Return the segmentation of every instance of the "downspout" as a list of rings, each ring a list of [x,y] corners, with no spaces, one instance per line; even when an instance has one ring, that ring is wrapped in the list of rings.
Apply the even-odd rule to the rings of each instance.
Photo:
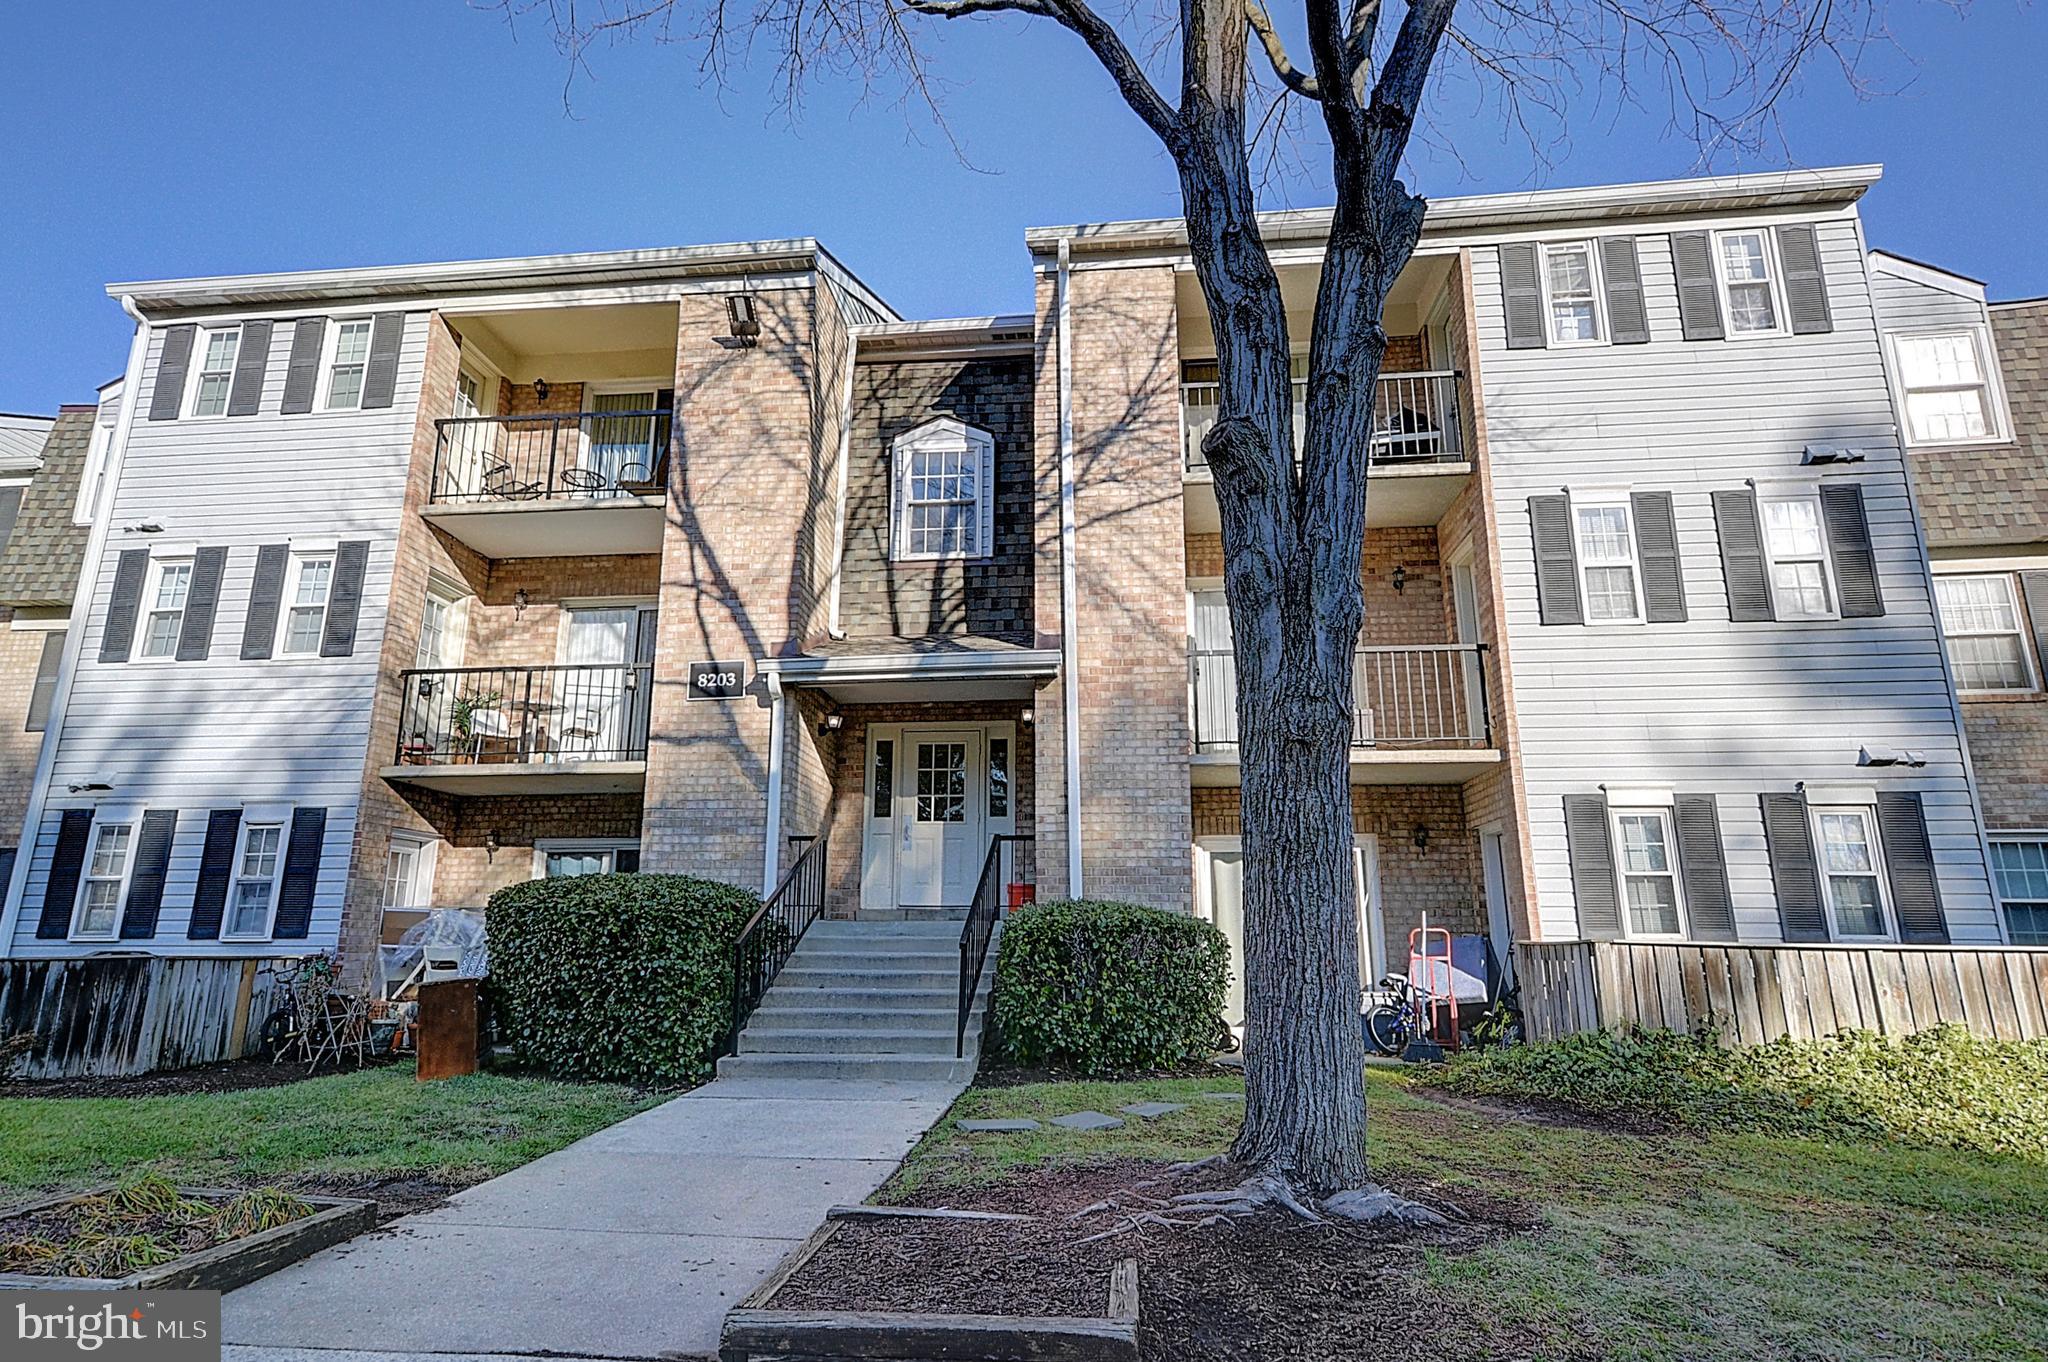
[[[783,749],[786,730],[786,700],[780,673],[773,671],[763,673],[771,705],[771,726],[767,778],[762,895],[765,899],[776,889],[782,822]]]
[[[70,694],[83,651],[84,635],[97,589],[97,579],[111,529],[113,508],[129,436],[140,399],[140,378],[152,327],[135,305],[132,295],[123,295],[119,304],[137,325],[122,385],[122,407],[106,454],[102,501],[95,509],[80,576],[72,604],[58,674],[17,849],[15,863],[0,906],[0,959],[10,956],[40,826],[47,806],[51,777]]]
[[[1070,237],[1059,240],[1056,277],[1058,434],[1061,568],[1061,627],[1064,718],[1063,722],[1068,898],[1084,898],[1081,820],[1079,657],[1077,627],[1076,500],[1073,451],[1071,314],[1070,309]]]
[[[845,539],[850,476],[849,462],[858,337],[851,325],[847,325],[847,352],[841,389],[841,430],[839,436],[832,566],[829,583],[827,633],[832,640],[842,640],[847,636],[842,621],[841,605]]]

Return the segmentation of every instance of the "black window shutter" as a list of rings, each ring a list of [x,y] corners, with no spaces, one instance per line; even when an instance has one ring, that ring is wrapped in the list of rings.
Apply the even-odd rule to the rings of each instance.
[[[272,657],[278,615],[289,558],[289,546],[285,544],[262,545],[258,550],[254,578],[246,616],[240,656],[245,661]]]
[[[302,940],[308,936],[315,889],[319,873],[327,811],[323,808],[301,808],[294,811],[287,846],[273,934],[276,939]]]
[[[1769,621],[1775,617],[1758,513],[1753,493],[1747,489],[1713,491],[1712,497],[1731,621]]]
[[[228,416],[254,415],[259,410],[272,342],[273,322],[266,320],[254,320],[243,323],[227,408]]]
[[[36,933],[38,939],[62,939],[68,936],[93,821],[93,811],[89,809],[70,809],[62,812]]]
[[[405,313],[380,313],[373,320],[371,344],[366,364],[361,403],[361,409],[379,409],[392,407],[395,398],[399,353],[405,325]]]
[[[100,647],[99,660],[103,662],[126,661],[132,649],[133,636],[146,579],[150,555],[147,549],[122,550],[119,555]]]
[[[1540,620],[1543,625],[1582,624],[1583,618],[1569,496],[1561,494],[1532,496],[1529,501],[1536,565]]]
[[[1822,891],[1804,797],[1797,794],[1763,794],[1760,800],[1783,938],[1786,942],[1822,942],[1829,939],[1821,896]]]
[[[353,654],[363,591],[363,585],[369,546],[368,541],[349,541],[338,544],[323,634],[318,654],[323,657],[345,657]]]
[[[2036,654],[2037,674],[2048,680],[2048,572],[2025,572],[2020,574],[2021,589],[2030,623]]]
[[[1875,617],[1885,615],[1861,487],[1845,484],[1827,484],[1820,489],[1822,515],[1834,568],[1841,616],[1845,618]]]
[[[151,809],[144,814],[136,843],[134,865],[118,935],[124,940],[147,939],[155,936],[178,818],[178,811]]]
[[[53,705],[56,686],[66,635],[64,630],[53,630],[45,634],[37,671],[31,690],[24,731],[33,732],[45,732]]]
[[[196,333],[195,325],[185,324],[167,328],[159,359],[147,417],[151,421],[175,420],[179,415]]]
[[[1779,225],[1775,230],[1778,252],[1784,270],[1784,282],[1792,333],[1797,334],[1818,334],[1832,332],[1832,320],[1815,226],[1809,224]]]
[[[1882,791],[1877,796],[1877,813],[1888,877],[1902,941],[1917,944],[1946,944],[1950,939],[1940,897],[1921,793],[1909,791]]]
[[[1671,233],[1669,240],[1676,280],[1683,338],[1689,341],[1721,339],[1726,335],[1720,308],[1719,287],[1714,270],[1710,235],[1705,232]]]
[[[1580,937],[1587,940],[1614,940],[1621,936],[1621,908],[1605,798],[1601,796],[1567,795],[1563,800],[1571,871]]]
[[[195,550],[193,572],[175,656],[178,661],[203,661],[208,657],[218,604],[222,577],[228,550],[224,547],[203,547]]]
[[[1631,236],[1602,238],[1599,243],[1610,337],[1613,344],[1643,344],[1651,340],[1635,238]]]
[[[1677,796],[1674,801],[1674,818],[1685,890],[1689,934],[1693,939],[1731,942],[1737,939],[1716,798],[1711,795]]]
[[[242,814],[240,808],[214,809],[209,816],[187,934],[190,939],[217,939],[220,934],[226,900],[233,870],[233,859]]]
[[[1546,344],[1546,328],[1538,273],[1537,250],[1534,244],[1517,243],[1500,246],[1500,264],[1508,349],[1544,348]]]
[[[300,318],[295,324],[280,411],[285,414],[311,412],[318,381],[318,373],[325,332],[325,318]]]
[[[1671,493],[1658,491],[1632,494],[1630,500],[1641,564],[1646,620],[1651,623],[1685,622],[1688,616]]]

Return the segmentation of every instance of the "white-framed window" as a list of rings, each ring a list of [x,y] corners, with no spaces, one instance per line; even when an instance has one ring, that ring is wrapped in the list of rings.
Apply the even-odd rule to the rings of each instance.
[[[548,839],[536,843],[534,854],[536,878],[560,878],[617,873],[633,873],[639,870],[639,843],[636,838],[570,840]]]
[[[284,616],[279,656],[309,656],[318,654],[324,631],[334,567],[333,551],[292,554],[284,599]]]
[[[1760,494],[1759,506],[1775,614],[1779,620],[1830,619],[1836,616],[1831,567],[1820,499],[1816,491]]]
[[[286,821],[248,818],[241,825],[233,863],[234,876],[231,882],[222,939],[263,940],[271,936],[283,865]]]
[[[1613,808],[1611,814],[1626,933],[1631,938],[1680,938],[1684,931],[1684,905],[1671,809],[1660,807]]]
[[[1639,565],[1631,502],[1626,496],[1575,496],[1572,501],[1575,543],[1587,624],[1644,622]]]
[[[1592,241],[1546,243],[1540,247],[1546,316],[1550,344],[1559,346],[1598,343],[1607,337],[1599,293],[1599,271]]]
[[[435,577],[430,579],[423,606],[415,666],[424,669],[455,667],[461,665],[465,642],[467,598],[454,586]]]
[[[80,476],[72,520],[75,525],[90,525],[96,516],[107,472],[113,439],[123,398],[124,380],[115,380],[98,392],[98,409],[88,445],[86,461]]]
[[[1832,940],[1891,940],[1890,916],[1881,851],[1873,810],[1864,807],[1815,805],[1810,811],[1822,885],[1822,896]]]
[[[2048,946],[2048,837],[2037,836],[2029,838],[1995,838],[1990,844],[1996,889],[2006,920],[2008,938],[2014,946]]]
[[[891,557],[897,561],[987,558],[993,551],[994,443],[990,433],[944,418],[928,422],[897,438],[892,446],[894,505]]]
[[[2038,686],[2025,638],[2015,578],[2009,573],[1974,575],[1937,575],[1935,585],[1941,623],[1958,689],[1967,692],[2032,692]]]
[[[93,826],[77,896],[70,934],[73,939],[116,940],[122,908],[133,867],[140,817],[104,814]]]
[[[138,636],[136,657],[146,660],[169,660],[174,658],[182,628],[194,570],[193,560],[189,558],[153,559],[144,599],[146,613]]]
[[[1761,227],[1725,230],[1714,234],[1714,261],[1723,299],[1728,335],[1732,338],[1786,334],[1782,285],[1771,234]]]
[[[1983,326],[1894,334],[1890,338],[1909,445],[1947,445],[1993,442],[2007,438],[2003,407],[1996,389],[1996,368],[1988,332]]]
[[[198,418],[218,417],[226,414],[242,334],[240,325],[206,330],[200,333],[197,359],[189,381],[188,416]]]
[[[415,834],[393,833],[389,843],[383,903],[385,910],[425,909],[431,906],[436,844],[431,839]]]
[[[360,408],[371,342],[372,321],[367,318],[341,320],[327,329],[324,394],[321,409],[331,411],[354,410]]]

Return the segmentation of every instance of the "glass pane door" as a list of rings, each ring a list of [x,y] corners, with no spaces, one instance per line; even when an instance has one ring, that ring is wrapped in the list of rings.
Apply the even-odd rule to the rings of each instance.
[[[613,497],[627,494],[621,484],[644,484],[652,480],[656,460],[655,419],[652,415],[608,415],[604,413],[652,412],[657,404],[657,394],[652,390],[596,394],[588,400],[592,413],[582,465],[589,485],[578,490],[590,497]]]

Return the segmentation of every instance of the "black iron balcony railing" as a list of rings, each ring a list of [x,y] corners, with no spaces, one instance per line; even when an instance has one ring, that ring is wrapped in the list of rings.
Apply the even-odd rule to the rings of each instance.
[[[1383,374],[1377,379],[1371,457],[1374,463],[1455,462],[1465,458],[1460,421],[1460,374],[1454,370]],[[1193,471],[1207,467],[1201,441],[1217,419],[1219,385],[1212,381],[1182,383],[1182,400],[1186,466]],[[1298,447],[1305,423],[1306,379],[1293,382],[1295,439]]]
[[[1359,748],[1492,747],[1481,644],[1446,644],[1360,648],[1353,657],[1354,712],[1352,745]],[[1235,660],[1230,649],[1193,649],[1190,658],[1193,734],[1197,752],[1228,751],[1239,744]]]
[[[587,664],[537,667],[417,669],[401,672],[402,703],[396,761],[402,765],[428,765],[645,760],[647,750],[652,666],[647,664]]]
[[[756,1007],[794,952],[808,928],[823,913],[827,894],[826,867],[829,855],[827,835],[789,837],[789,849],[795,858],[767,899],[742,928],[732,947],[732,993],[727,1052],[737,1054],[740,1035]]]
[[[666,482],[673,413],[664,409],[459,418],[437,420],[437,445],[430,501],[438,504],[611,499],[660,493]]]
[[[997,834],[992,837],[962,931],[960,942],[960,964],[955,1057],[964,1057],[965,1037],[992,939],[1004,912],[1035,899],[1035,838],[1027,834]]]

